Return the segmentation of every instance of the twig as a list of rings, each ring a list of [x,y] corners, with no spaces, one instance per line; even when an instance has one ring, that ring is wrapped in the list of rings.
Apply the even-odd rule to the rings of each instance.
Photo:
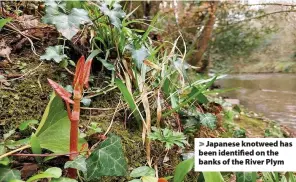
[[[73,75],[75,74],[66,67],[65,66],[65,70],[70,74]]]
[[[31,147],[30,145],[27,145],[23,146],[17,149],[11,151],[0,156],[0,160],[1,159],[5,157],[9,156],[17,152]]]
[[[108,128],[104,134],[104,136],[106,136],[110,130],[113,124],[114,119],[120,105],[120,101],[119,101],[115,110],[110,124]]]
[[[26,76],[27,75],[28,75],[32,72],[33,72],[39,68],[43,63],[43,61],[41,61],[41,63],[33,69],[28,71],[19,77],[12,79],[6,81],[14,81],[22,78]]]
[[[295,8],[294,10],[287,10],[279,11],[268,13],[262,15],[249,18],[243,20],[230,24],[229,25],[229,26],[241,23],[247,21],[249,21],[255,19],[260,19],[270,15],[281,13],[287,13],[296,12]]]
[[[13,25],[14,24],[9,23],[4,26],[9,26],[10,27],[14,30],[18,32],[20,34],[26,38],[27,38],[31,45],[31,49],[34,54],[38,56],[41,56],[37,54],[32,40],[31,41],[30,36],[27,35],[22,32]],[[34,38],[35,39],[39,40],[40,39]]]
[[[261,3],[257,4],[246,4],[243,6],[270,6],[268,5],[273,6],[296,6],[296,4],[289,4],[275,3]]]
[[[37,157],[41,157],[56,156],[67,156],[73,154],[79,154],[85,152],[89,152],[87,151],[79,151],[81,152],[76,152],[61,154],[53,154],[55,153],[51,154],[20,154],[22,153],[16,154],[12,154],[9,156],[26,156]]]
[[[42,41],[40,39],[31,35],[30,35],[23,33],[19,30],[13,26],[8,24],[5,24],[7,25],[3,25],[7,28],[13,30],[22,34],[20,35],[24,35],[23,36],[31,38],[35,40]]]
[[[104,111],[113,110],[116,108],[95,108],[85,107],[81,107],[81,109],[88,110],[95,110]]]

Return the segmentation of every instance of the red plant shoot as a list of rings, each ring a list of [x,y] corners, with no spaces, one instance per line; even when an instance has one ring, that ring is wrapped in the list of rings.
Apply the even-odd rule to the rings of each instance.
[[[70,136],[70,160],[74,160],[76,156],[77,158],[78,152],[78,127],[80,115],[80,103],[83,93],[83,87],[88,88],[88,83],[90,72],[92,60],[87,60],[85,63],[85,59],[83,55],[78,61],[76,67],[73,83],[73,101],[71,98],[72,94],[70,93],[57,83],[48,78],[48,81],[51,86],[60,97],[65,101],[67,109],[68,116],[70,121],[71,121]],[[70,104],[72,104],[72,111]],[[72,177],[73,175],[70,174]],[[76,174],[74,177],[75,178]]]

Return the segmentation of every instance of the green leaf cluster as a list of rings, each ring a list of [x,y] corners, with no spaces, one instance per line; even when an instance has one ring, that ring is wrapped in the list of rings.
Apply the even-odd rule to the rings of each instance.
[[[69,40],[71,40],[74,35],[80,30],[80,25],[85,25],[83,24],[91,23],[91,21],[88,16],[88,12],[83,9],[81,9],[75,8],[71,9],[70,13],[67,13],[66,8],[66,3],[62,1],[47,0],[46,2],[45,0],[46,10],[46,14],[42,19],[44,23],[51,24],[55,25],[57,29],[63,36]]]
[[[167,128],[163,129],[155,128],[157,127],[152,127],[152,131],[148,137],[149,138],[152,140],[157,140],[163,143],[168,151],[170,149],[175,145],[176,145],[183,148],[186,145],[188,145],[188,143],[186,139],[186,136],[181,132],[176,132]]]

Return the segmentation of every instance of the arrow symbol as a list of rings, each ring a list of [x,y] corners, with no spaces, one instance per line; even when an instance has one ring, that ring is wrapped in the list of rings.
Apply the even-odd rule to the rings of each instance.
[[[205,144],[203,142],[199,142],[199,146],[203,146]]]

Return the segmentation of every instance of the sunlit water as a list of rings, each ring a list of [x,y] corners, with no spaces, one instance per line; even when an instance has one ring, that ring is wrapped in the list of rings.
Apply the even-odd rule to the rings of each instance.
[[[240,89],[223,94],[231,98],[239,99],[242,105],[255,112],[264,114],[266,117],[277,121],[284,125],[292,127],[296,130],[296,74],[244,74],[242,75],[230,75],[217,82],[224,88],[233,88],[240,87]]]

